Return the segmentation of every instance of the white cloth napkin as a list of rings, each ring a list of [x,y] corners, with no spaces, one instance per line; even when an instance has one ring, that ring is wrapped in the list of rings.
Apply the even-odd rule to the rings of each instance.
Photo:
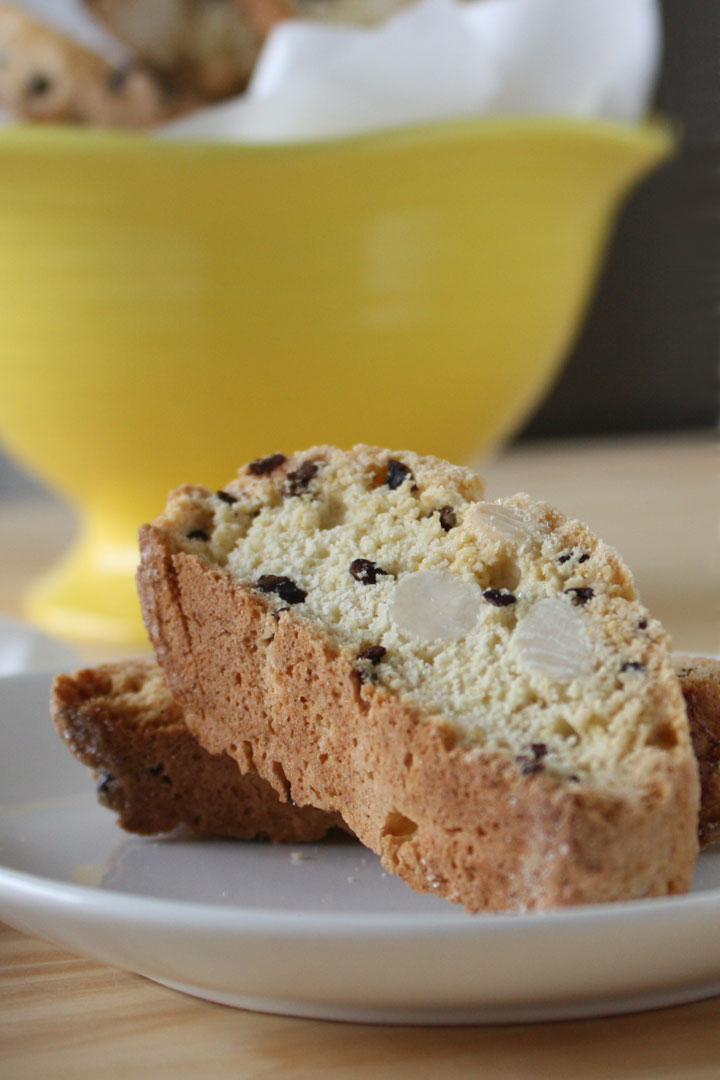
[[[458,117],[495,114],[548,114],[603,118],[632,123],[644,117],[653,90],[661,49],[661,22],[656,0],[417,0],[377,27],[366,28],[299,19],[282,22],[269,34],[247,92],[227,102],[201,109],[159,129],[164,137],[261,142],[325,138]],[[115,63],[127,58],[127,50],[96,22],[80,0],[15,0]]]
[[[418,0],[378,27],[363,28],[294,20],[280,23],[270,34],[245,95],[187,116],[164,127],[165,136],[264,142],[331,137],[453,117],[494,114],[546,114],[604,118],[635,123],[645,115],[655,81],[661,48],[660,18],[654,0]]]
[[[80,656],[71,647],[54,639],[19,620],[0,616],[0,677],[23,672],[52,672],[72,669],[81,666]]]

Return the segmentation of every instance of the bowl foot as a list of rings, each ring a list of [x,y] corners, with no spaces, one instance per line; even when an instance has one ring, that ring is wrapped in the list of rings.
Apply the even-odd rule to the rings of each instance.
[[[24,612],[31,621],[53,635],[116,644],[146,644],[147,640],[133,575],[138,562],[137,542],[118,542],[107,536],[98,536],[94,530],[87,530],[67,556],[32,588],[25,598]]]

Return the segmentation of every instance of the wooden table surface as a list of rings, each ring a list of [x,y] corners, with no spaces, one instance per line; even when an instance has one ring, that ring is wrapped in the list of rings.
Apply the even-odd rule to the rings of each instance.
[[[458,1077],[507,1078],[701,1080],[720,1077],[720,998],[681,1007],[630,1016],[553,1024],[446,1029],[357,1026],[254,1014],[194,1000],[143,979],[73,955],[0,924],[0,1075],[6,1080],[65,1077],[284,1078],[454,1078]],[[480,466],[487,478],[490,498],[522,489],[586,520],[596,532],[619,549],[634,569],[643,600],[671,631],[677,651],[720,653],[720,561],[718,557],[718,511],[720,507],[720,456],[711,435],[661,437],[537,444],[510,451]],[[0,612],[17,615],[24,585],[69,541],[73,526],[68,510],[53,501],[16,499],[0,504]],[[85,643],[79,647],[88,662],[121,655],[123,650]]]

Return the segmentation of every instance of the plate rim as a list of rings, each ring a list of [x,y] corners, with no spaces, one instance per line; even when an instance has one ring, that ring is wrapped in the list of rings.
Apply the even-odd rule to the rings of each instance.
[[[196,928],[212,922],[214,928],[225,932],[234,929],[277,932],[279,923],[286,933],[306,932],[316,937],[346,936],[349,929],[362,936],[384,934],[409,937],[430,931],[450,937],[474,936],[482,932],[514,932],[521,926],[531,932],[539,925],[561,924],[594,924],[646,920],[652,917],[686,919],[692,911],[696,916],[720,911],[720,887],[674,896],[550,909],[545,911],[458,913],[468,918],[455,920],[423,913],[335,912],[318,913],[278,909],[265,910],[240,906],[216,905],[206,902],[169,899],[60,881],[41,875],[13,869],[0,862],[0,892],[6,887],[37,900],[76,907],[83,905],[91,909],[102,909],[103,915],[123,915],[129,921],[151,922],[166,925],[170,916],[177,923],[179,913]]]
[[[253,1011],[354,1023],[444,1025],[548,1022],[625,1013],[681,1004],[720,994],[720,943],[720,916],[720,887],[715,885],[690,894],[526,912],[469,913],[440,900],[437,912],[306,910],[227,905],[96,887],[0,863],[0,918],[19,931],[194,996]],[[50,672],[0,678],[0,706],[13,704],[22,723],[23,687],[33,687],[36,697],[27,707],[32,719],[41,688],[47,690]],[[49,813],[37,800],[26,799],[27,813]],[[77,795],[99,812],[92,790]],[[3,696],[14,680],[13,697]],[[6,770],[16,758],[8,754]]]
[[[96,917],[121,916],[124,921],[166,925],[169,918],[195,929],[211,924],[225,932],[304,934],[325,938],[383,936],[412,938],[429,934],[452,939],[490,934],[533,932],[539,926],[574,929],[597,929],[608,924],[658,919],[682,921],[691,915],[699,917],[720,913],[720,886],[675,895],[561,907],[536,911],[465,912],[453,905],[459,917],[423,912],[318,912],[222,905],[208,902],[164,898],[81,884],[7,866],[0,855],[0,899],[6,888],[16,897],[23,894],[34,903],[76,908],[83,906]],[[0,706],[6,684],[50,685],[55,672],[47,670],[0,675]],[[95,807],[90,793],[77,792]],[[11,804],[0,801],[0,812]],[[14,799],[13,808],[23,806]]]

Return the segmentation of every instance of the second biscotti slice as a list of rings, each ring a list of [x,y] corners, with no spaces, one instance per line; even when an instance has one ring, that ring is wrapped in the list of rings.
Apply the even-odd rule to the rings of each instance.
[[[430,458],[360,446],[349,452],[319,447],[290,459],[279,453],[250,463],[222,492],[187,486],[172,494],[164,514],[142,530],[139,586],[150,637],[175,696],[190,707],[192,729],[207,750],[230,753],[244,769],[255,768],[284,798],[340,813],[356,834],[411,886],[463,902],[470,910],[535,908],[673,893],[689,888],[697,851],[698,781],[679,684],[672,670],[666,634],[637,601],[631,576],[618,557],[584,526],[525,496],[485,502],[480,481],[467,471]]]
[[[699,818],[699,838],[702,847],[720,839],[720,661],[712,658],[688,656],[674,656],[673,661],[675,670],[679,679],[686,705],[692,743],[698,763],[701,788],[701,804]]]
[[[298,842],[322,839],[331,828],[343,825],[338,817],[310,807],[295,807],[281,801],[271,786],[253,771],[242,775],[235,761],[226,754],[211,754],[203,749],[187,727],[184,710],[175,702],[160,671],[152,661],[143,659],[103,665],[57,676],[52,686],[51,711],[56,728],[73,754],[94,771],[99,801],[117,813],[120,826],[129,831],[146,835],[170,832],[180,825],[197,832],[207,832],[248,840],[261,837],[280,842]]]

